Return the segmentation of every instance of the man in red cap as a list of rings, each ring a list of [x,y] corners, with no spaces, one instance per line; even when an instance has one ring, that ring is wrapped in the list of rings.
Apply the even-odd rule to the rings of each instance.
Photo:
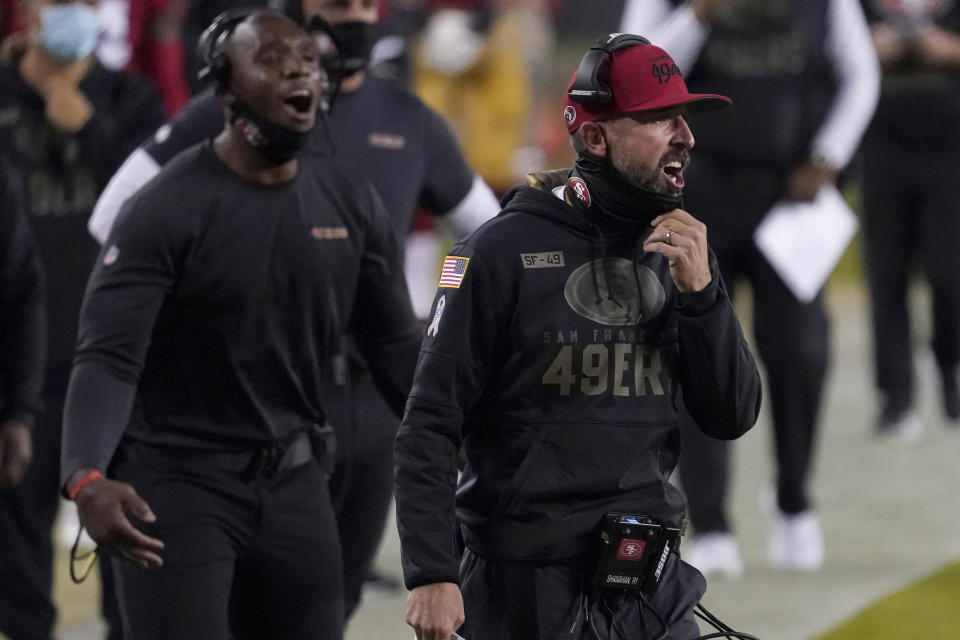
[[[420,640],[448,640],[455,630],[467,639],[585,639],[614,628],[623,640],[666,637],[686,640],[700,635],[693,612],[706,587],[703,577],[677,554],[685,505],[680,492],[668,482],[679,455],[678,411],[681,403],[716,438],[736,439],[755,423],[760,405],[760,378],[720,277],[704,226],[680,207],[684,176],[694,142],[685,114],[727,106],[724,96],[690,93],[670,55],[636,35],[611,34],[588,51],[569,87],[563,113],[578,157],[573,169],[534,175],[508,195],[503,212],[453,248],[445,260],[414,383],[396,443],[397,513],[406,586],[410,589],[406,618]],[[466,462],[458,485],[457,453],[463,449]]]

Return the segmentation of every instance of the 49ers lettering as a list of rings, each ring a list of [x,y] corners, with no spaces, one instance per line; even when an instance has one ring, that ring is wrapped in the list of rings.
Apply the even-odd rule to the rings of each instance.
[[[608,392],[615,396],[629,396],[664,395],[670,384],[662,380],[662,362],[660,350],[650,346],[625,343],[590,344],[580,348],[570,344],[562,346],[543,375],[541,380],[544,385],[555,385],[560,396],[568,396],[574,393],[581,393],[588,396],[597,396]]]

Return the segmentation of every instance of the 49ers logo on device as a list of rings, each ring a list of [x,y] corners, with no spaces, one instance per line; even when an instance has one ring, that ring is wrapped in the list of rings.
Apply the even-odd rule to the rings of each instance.
[[[578,177],[574,177],[569,180],[568,184],[576,197],[586,206],[590,206],[591,202],[591,196],[584,181]]]
[[[620,546],[617,553],[617,559],[637,561],[641,559],[645,546],[645,542],[640,540],[628,539],[622,539]]]

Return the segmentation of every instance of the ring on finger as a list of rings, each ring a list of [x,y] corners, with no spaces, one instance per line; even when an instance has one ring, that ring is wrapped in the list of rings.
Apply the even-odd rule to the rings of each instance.
[[[664,242],[667,244],[672,244],[671,242],[671,238],[673,234],[673,230],[668,230],[665,236]]]

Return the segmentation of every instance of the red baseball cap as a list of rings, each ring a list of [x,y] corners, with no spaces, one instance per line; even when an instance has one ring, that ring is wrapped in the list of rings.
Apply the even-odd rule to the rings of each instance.
[[[598,121],[617,114],[644,111],[687,104],[689,112],[705,111],[724,108],[733,102],[727,97],[716,94],[692,94],[688,90],[679,68],[666,51],[652,44],[639,44],[614,51],[608,55],[609,72],[606,81],[613,95],[607,103],[585,105],[572,100],[569,94],[577,78],[576,71],[571,79],[564,101],[564,119],[569,132],[574,133],[583,123]]]

